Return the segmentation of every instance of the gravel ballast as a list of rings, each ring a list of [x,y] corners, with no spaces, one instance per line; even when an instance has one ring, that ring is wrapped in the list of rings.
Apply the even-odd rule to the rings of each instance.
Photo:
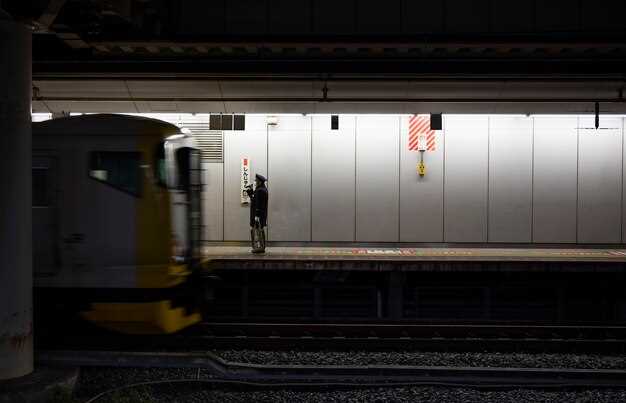
[[[420,352],[408,351],[403,352],[325,351],[278,351],[256,350],[220,350],[212,351],[226,361],[254,364],[277,365],[399,365],[424,366],[480,367],[552,368],[595,369],[626,369],[626,356],[619,356],[583,355],[577,354],[537,354],[515,353],[491,353]]]
[[[87,398],[95,395],[101,392],[130,384],[162,380],[175,379],[194,379],[198,377],[200,370],[189,368],[118,368],[96,367],[81,368],[77,384],[75,388],[75,395]]]
[[[283,402],[287,403],[300,402],[430,402],[464,403],[473,402],[479,403],[490,402],[581,402],[613,402],[626,401],[626,390],[614,391],[593,390],[565,392],[549,392],[530,390],[520,390],[489,392],[482,392],[469,389],[456,389],[444,388],[420,387],[418,388],[387,388],[316,392],[297,392],[285,390],[272,391],[248,392],[199,391],[180,394],[176,396],[163,396],[156,401],[161,402],[243,402]]]
[[[321,391],[280,389],[274,390],[239,391],[232,389],[214,389],[206,385],[197,387],[186,385],[182,387],[168,386],[149,388],[141,388],[105,396],[98,403],[111,402],[157,403],[200,402],[270,402],[274,403],[313,402],[434,402],[460,403],[477,402],[544,402],[548,403],[557,402],[615,402],[626,401],[626,390],[590,390],[552,391],[525,389],[502,391],[482,391],[465,388],[423,387],[403,387],[350,389]]]
[[[525,389],[491,391],[462,388],[419,386],[356,388],[348,386],[342,389],[313,390],[309,389],[244,389],[234,385],[187,383],[178,385],[169,384],[121,390],[97,402],[131,401],[144,402],[203,402],[208,401],[231,402],[361,402],[365,401],[416,402],[605,402],[626,401],[626,389],[601,389],[577,390],[559,389],[547,390]],[[412,351],[390,352],[338,351],[286,351],[220,350],[213,352],[225,360],[232,362],[275,365],[386,365],[484,367],[553,368],[601,369],[626,369],[626,357],[614,356],[561,354],[421,352]],[[210,373],[205,369],[165,368],[90,368],[82,368],[75,391],[75,396],[82,401],[105,391],[136,383],[178,379],[211,379]]]

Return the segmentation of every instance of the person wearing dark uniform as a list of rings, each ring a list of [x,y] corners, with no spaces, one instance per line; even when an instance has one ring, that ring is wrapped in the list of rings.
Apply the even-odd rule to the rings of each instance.
[[[267,179],[263,176],[259,174],[255,174],[255,189],[253,190],[251,185],[246,189],[247,193],[250,198],[250,222],[251,230],[252,252],[255,253],[265,253],[265,227],[267,223],[268,195],[268,190],[265,184]]]

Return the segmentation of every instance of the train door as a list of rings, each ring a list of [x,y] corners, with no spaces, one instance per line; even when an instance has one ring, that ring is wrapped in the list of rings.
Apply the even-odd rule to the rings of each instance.
[[[194,259],[199,258],[201,254],[203,227],[202,204],[202,196],[203,186],[202,179],[203,173],[200,150],[193,148],[187,149],[189,165],[189,182],[187,194],[188,205],[187,218],[187,228],[189,243],[189,258]]]
[[[172,227],[175,240],[175,260],[180,261],[191,261],[200,256],[203,230],[202,207],[202,167],[200,150],[194,147],[194,139],[189,137],[166,140],[164,148],[166,158],[167,174],[167,181],[172,201]]]
[[[180,203],[184,206],[182,216],[184,224],[184,237],[185,257],[189,261],[199,257],[200,253],[202,238],[202,230],[203,224],[201,206],[202,208],[202,171],[200,151],[198,149],[190,147],[182,147],[176,150],[176,161],[178,176],[178,189],[184,193],[184,202]]]
[[[57,211],[58,165],[56,156],[38,155],[33,155],[32,164],[32,215],[33,263],[34,273],[43,275],[56,273],[61,266],[58,244],[58,216]]]

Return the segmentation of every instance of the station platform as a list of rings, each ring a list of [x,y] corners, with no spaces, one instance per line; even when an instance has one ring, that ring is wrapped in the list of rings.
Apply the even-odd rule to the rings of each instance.
[[[207,320],[236,321],[308,320],[312,321],[353,320],[392,321],[468,321],[501,320],[537,321],[551,323],[608,321],[626,324],[626,248],[622,245],[572,246],[462,245],[285,245],[270,243],[265,254],[252,254],[248,245],[220,244],[206,244],[204,272],[210,301],[205,314]]]
[[[623,268],[626,263],[626,247],[555,247],[551,246],[525,247],[508,247],[478,246],[468,247],[446,246],[437,247],[369,246],[354,244],[345,246],[313,245],[304,244],[268,246],[264,254],[252,254],[248,245],[238,244],[208,244],[203,248],[204,266],[223,269],[301,269],[386,270],[449,270],[460,269],[464,270],[479,269],[484,270],[488,268],[499,270],[523,267],[530,268],[571,269],[575,267],[582,268],[586,270]]]
[[[203,253],[206,258],[213,260],[314,260],[322,259],[343,260],[365,260],[386,261],[390,260],[411,261],[557,261],[582,261],[612,262],[616,261],[626,262],[626,248],[596,248],[592,247],[576,248],[540,247],[535,248],[523,247],[509,248],[487,247],[385,247],[343,246],[339,247],[329,246],[267,246],[265,254],[252,254],[249,246],[226,244],[216,244],[203,247]]]

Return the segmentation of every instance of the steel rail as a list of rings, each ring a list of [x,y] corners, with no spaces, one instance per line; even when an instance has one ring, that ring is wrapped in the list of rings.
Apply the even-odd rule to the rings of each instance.
[[[210,346],[217,348],[262,348],[278,349],[307,348],[312,349],[325,348],[344,350],[348,349],[385,350],[402,348],[407,349],[458,351],[500,351],[569,352],[574,351],[615,353],[626,352],[626,327],[616,326],[546,326],[521,325],[425,324],[366,324],[248,323],[203,323],[182,334],[174,336],[167,344],[173,345],[177,343],[195,347]]]
[[[626,387],[626,370],[596,369],[469,367],[454,367],[371,365],[366,366],[270,365],[248,364],[226,361],[211,353],[161,353],[82,351],[39,351],[36,355],[36,362],[40,365],[82,367],[155,368],[191,368],[204,369],[207,375],[218,380],[237,382],[251,382],[270,385],[274,383],[288,384],[293,383],[313,386],[323,384],[357,385],[380,384],[391,386],[398,384],[415,384],[452,386],[465,385],[479,388],[500,387],[512,388],[519,387]]]
[[[373,351],[396,350],[446,351],[553,352],[607,353],[612,354],[626,353],[626,326],[580,325],[559,326],[522,324],[436,324],[396,323],[392,324],[370,323],[250,323],[246,322],[212,323],[204,322],[174,335],[154,335],[147,339],[143,336],[89,332],[85,333],[79,328],[61,337],[51,333],[35,341],[40,349],[62,349],[148,351],[155,350],[178,351],[202,350],[226,348],[231,349],[265,348],[274,350],[297,349],[328,349],[340,351],[359,349]]]
[[[539,337],[579,337],[584,334],[588,338],[593,335],[595,339],[604,339],[608,333],[614,338],[620,336],[626,339],[626,326],[610,324],[603,325],[581,324],[546,325],[527,323],[440,323],[318,323],[296,322],[285,323],[281,322],[204,322],[194,327],[194,332],[200,330],[204,333],[218,334],[224,332],[243,331],[252,335],[274,334],[279,335],[300,336],[305,332],[312,334],[320,334],[346,337],[355,336],[396,337],[429,336],[471,335],[477,337],[508,337],[516,335]]]
[[[189,47],[222,48],[229,51],[233,48],[250,49],[257,49],[261,48],[270,49],[285,48],[290,49],[295,47],[325,49],[349,48],[362,49],[395,49],[410,48],[431,50],[438,49],[449,49],[456,50],[469,48],[481,50],[488,49],[502,49],[506,50],[517,49],[581,49],[585,50],[603,48],[613,49],[626,47],[626,42],[622,37],[615,40],[601,40],[580,42],[572,41],[534,41],[530,40],[506,41],[482,41],[478,40],[472,41],[417,41],[405,40],[383,41],[276,41],[248,42],[244,40],[236,41],[164,41],[160,40],[146,41],[129,40],[113,41],[89,41],[90,46],[117,47]]]

